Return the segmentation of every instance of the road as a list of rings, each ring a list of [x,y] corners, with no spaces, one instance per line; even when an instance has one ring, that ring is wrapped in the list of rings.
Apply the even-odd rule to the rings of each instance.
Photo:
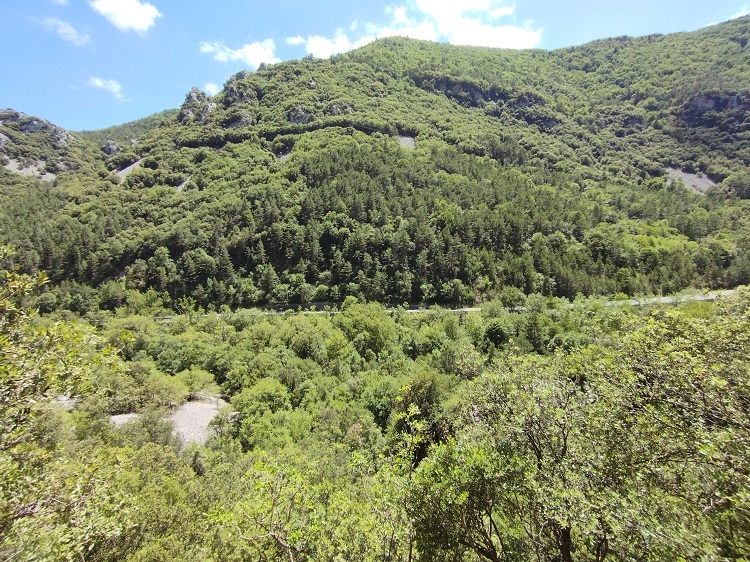
[[[620,306],[645,306],[657,304],[674,305],[689,302],[710,301],[717,300],[718,298],[735,294],[736,290],[732,289],[689,295],[653,297],[634,299],[608,300],[603,302],[603,306],[609,307]],[[285,310],[253,309],[242,309],[246,310],[258,310],[260,314],[272,316],[283,315],[287,313],[307,315],[320,314],[338,314],[342,311],[336,307],[328,310],[304,310],[300,304],[298,309],[289,308]],[[409,314],[424,313],[435,309],[422,307],[410,308],[393,307],[386,310],[391,313],[400,312]],[[463,307],[461,308],[442,308],[442,310],[460,313],[480,313],[484,310],[480,307]],[[176,316],[174,315],[155,316],[156,321],[168,323]],[[526,307],[515,307],[507,310],[515,312],[523,312]],[[569,307],[575,307],[576,303],[569,303]],[[207,317],[204,313],[201,317]]]

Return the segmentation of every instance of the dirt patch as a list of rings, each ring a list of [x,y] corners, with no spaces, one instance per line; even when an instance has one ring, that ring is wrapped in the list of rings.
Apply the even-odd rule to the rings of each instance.
[[[399,136],[398,138],[401,146],[407,148],[412,149],[416,149],[416,141],[415,137],[407,136]]]
[[[204,444],[211,434],[209,424],[217,414],[222,407],[227,405],[227,402],[217,398],[204,399],[204,400],[188,402],[184,404],[171,414],[170,418],[174,425],[174,430],[182,439],[185,444],[194,443]]]
[[[173,423],[174,431],[182,440],[185,445],[192,443],[205,444],[211,433],[209,425],[222,407],[229,405],[226,401],[216,398],[207,397],[202,399],[185,403],[171,413],[169,419]],[[110,416],[110,420],[117,428],[138,418],[138,413],[130,413]]]
[[[41,161],[26,167],[22,167],[20,162],[15,159],[10,159],[4,167],[10,171],[25,176],[34,176],[43,181],[52,181],[56,178],[55,174],[44,172],[45,163]]]
[[[692,174],[673,168],[668,168],[667,171],[668,177],[674,180],[682,182],[687,187],[696,193],[701,194],[705,194],[708,189],[716,185],[711,179],[703,175]]]

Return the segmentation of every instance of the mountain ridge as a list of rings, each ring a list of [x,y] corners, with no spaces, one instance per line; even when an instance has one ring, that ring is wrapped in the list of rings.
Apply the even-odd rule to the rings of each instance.
[[[40,194],[8,171],[1,179],[20,200],[9,202],[13,219],[0,233],[2,241],[18,246],[20,263],[30,271],[46,268],[53,280],[54,306],[68,307],[70,282],[90,307],[97,307],[108,290],[119,295],[154,290],[173,308],[181,298],[193,298],[205,306],[340,301],[349,295],[386,302],[467,303],[497,296],[506,288],[574,298],[576,294],[665,293],[688,287],[726,288],[750,280],[745,215],[750,159],[750,17],[688,33],[602,40],[556,51],[512,51],[447,45],[390,37],[330,59],[293,60],[236,73],[214,97],[193,88],[180,108],[100,132],[75,133],[83,146],[77,154],[79,169],[60,172],[50,189],[58,202],[48,213],[29,201]],[[705,194],[692,193],[671,170],[715,181]],[[46,228],[33,233],[17,222],[33,218]]]

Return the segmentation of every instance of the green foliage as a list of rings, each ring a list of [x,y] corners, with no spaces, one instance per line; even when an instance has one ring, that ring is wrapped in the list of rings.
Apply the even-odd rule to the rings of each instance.
[[[627,297],[750,283],[750,227],[747,210],[747,17],[692,33],[606,40],[555,52],[476,49],[393,38],[326,60],[291,61],[236,75],[211,99],[194,89],[179,110],[113,129],[70,136],[47,123],[13,113],[3,125],[2,160],[44,165],[58,177],[49,183],[0,169],[0,242],[12,242],[18,251],[0,250],[0,558],[12,560],[360,560],[368,561],[585,560],[743,560],[750,550],[748,426],[750,302],[746,289],[717,302],[657,303],[632,308]],[[166,410],[220,389],[232,405],[216,416],[208,444],[183,446]],[[702,196],[667,178],[667,167],[705,175],[721,183]],[[482,302],[482,311],[406,310],[405,303],[468,305]],[[126,149],[107,159],[100,147],[110,139]],[[110,414],[137,413],[137,417],[116,429]],[[121,180],[112,172],[136,162],[140,165]],[[276,312],[315,304],[326,311]],[[618,295],[609,302],[581,295]]]
[[[197,90],[189,94],[181,109],[109,130],[84,134],[75,142],[78,171],[61,173],[52,186],[0,170],[0,241],[13,243],[26,273],[46,270],[54,287],[41,303],[45,309],[69,309],[80,313],[140,306],[133,292],[153,291],[161,305],[179,310],[181,299],[190,298],[202,309],[273,304],[341,303],[348,295],[376,302],[466,305],[495,298],[520,304],[518,293],[575,297],[579,294],[668,294],[690,287],[726,288],[750,280],[744,173],[750,161],[744,119],[749,106],[745,20],[741,18],[689,34],[611,39],[553,52],[465,48],[391,37],[330,60],[290,61],[232,77],[212,100]],[[50,125],[37,130],[21,118],[8,132],[10,150],[57,143]],[[669,179],[668,167],[704,175],[722,183],[702,196]],[[99,145],[106,138],[139,137],[137,144],[105,160]],[[141,164],[122,181],[109,172],[135,162]],[[399,145],[398,134],[414,141],[416,149]],[[28,157],[53,158],[32,147]]]
[[[395,324],[382,306],[375,303],[360,304],[355,303],[343,308],[340,314],[335,317],[335,324],[352,343],[359,354],[367,358],[375,357],[387,351],[389,346],[395,337]]]
[[[742,537],[749,521],[744,517],[746,471],[727,468],[744,465],[747,450],[746,401],[741,397],[747,384],[744,345],[747,317],[742,307],[731,314],[696,320],[677,313],[657,313],[616,348],[591,347],[563,356],[512,359],[475,381],[465,399],[456,438],[435,447],[418,467],[410,502],[420,548],[435,559],[456,559],[471,551],[488,560],[575,559],[656,560],[689,558],[694,556],[741,557],[748,547]]]
[[[211,394],[211,391],[215,389],[215,380],[212,374],[204,369],[200,369],[195,367],[192,367],[176,374],[175,377],[187,388],[188,394],[188,398],[192,399],[198,397],[199,393],[204,392]]]
[[[81,390],[86,381],[85,372],[96,367],[96,360],[91,356],[92,336],[88,331],[78,326],[59,323],[44,327],[33,325],[32,312],[24,302],[31,292],[46,284],[46,278],[43,273],[34,278],[20,273],[14,266],[7,269],[5,265],[13,258],[9,248],[0,245],[0,263],[4,266],[0,274],[0,345],[2,352],[0,359],[0,417],[3,421],[0,437],[0,453],[5,454],[11,452],[33,437],[37,401],[41,397],[50,397],[55,393],[71,395]]]
[[[162,318],[104,314],[99,329],[34,317],[24,301],[35,280],[14,271],[5,253],[2,329],[9,335],[2,365],[11,375],[15,351],[28,348],[48,380],[45,387],[28,387],[32,408],[3,409],[3,427],[23,430],[4,436],[0,554],[5,558],[23,560],[214,560],[218,559],[373,560],[675,560],[708,557],[739,559],[748,548],[747,404],[748,294],[743,290],[714,304],[653,305],[639,309],[593,300],[568,301],[533,295],[511,313],[496,303],[480,313],[434,309],[412,314],[349,298],[337,314],[200,313],[189,299],[183,301],[185,316]],[[154,409],[210,389],[210,379],[223,383],[235,413],[222,412],[213,423],[215,434],[206,446],[182,446],[163,410]],[[57,405],[54,395],[75,381],[77,400],[70,414]],[[115,429],[109,421],[109,413],[137,411],[140,416]],[[53,355],[45,354],[38,336],[57,333]]]

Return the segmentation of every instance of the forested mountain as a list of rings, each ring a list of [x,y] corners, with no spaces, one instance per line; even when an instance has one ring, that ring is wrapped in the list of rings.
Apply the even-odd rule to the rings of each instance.
[[[156,290],[170,307],[187,296],[203,306],[241,307],[269,303],[341,302],[347,294],[388,303],[469,303],[497,296],[504,287],[571,298],[578,294],[669,293],[688,287],[729,287],[749,281],[747,206],[750,156],[750,60],[747,17],[691,33],[605,40],[551,52],[458,47],[398,38],[386,39],[329,60],[310,59],[280,63],[231,77],[215,97],[193,89],[180,109],[99,133],[65,134],[65,147],[48,140],[58,132],[3,117],[4,154],[58,174],[53,182],[39,183],[2,170],[2,240],[15,246],[20,264],[28,271],[47,270],[53,285],[44,305],[84,311],[115,306],[126,290]]]
[[[180,108],[100,131],[73,133],[11,109],[0,113],[0,559],[17,561],[386,562],[747,562],[750,543],[750,293],[746,287],[711,296],[700,291],[750,283],[750,102],[749,17],[690,33],[604,40],[553,52],[465,48],[392,37],[328,60],[289,61],[234,75],[212,98],[194,88]],[[221,397],[228,403],[211,422],[206,442],[183,443],[173,423],[184,405]],[[690,288],[684,303],[651,299],[633,307],[626,295],[671,293]],[[482,309],[408,308],[404,304],[473,304]],[[275,312],[255,305],[307,310]]]

